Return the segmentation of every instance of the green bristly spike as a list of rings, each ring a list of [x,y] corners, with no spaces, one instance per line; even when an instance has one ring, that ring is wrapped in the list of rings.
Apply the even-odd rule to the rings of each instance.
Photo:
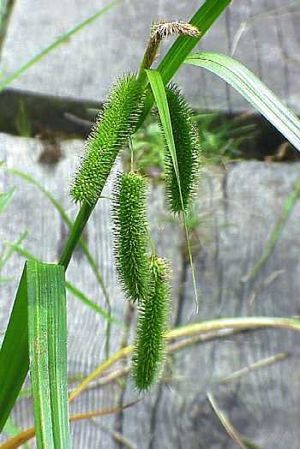
[[[165,176],[167,193],[169,205],[172,212],[177,213],[187,210],[191,197],[195,189],[199,167],[200,148],[199,141],[191,109],[187,103],[178,87],[173,84],[166,89],[167,98],[169,107],[177,158],[181,190],[182,197],[181,197],[176,174],[174,168],[173,162],[169,151],[165,151]]]
[[[121,174],[117,181],[113,204],[114,233],[115,241],[115,255],[118,274],[127,298],[133,301],[141,301],[145,299],[148,293],[149,272],[148,245],[148,228],[146,214],[146,194],[147,188],[145,178],[134,172]]]
[[[165,346],[164,337],[167,328],[169,305],[169,297],[168,268],[166,262],[162,259],[153,256],[151,259],[151,278],[148,298],[140,304],[140,308],[137,328],[137,332],[132,361],[133,365],[133,378],[137,389],[141,391],[149,389],[153,383],[157,380],[161,372]]]
[[[105,183],[119,152],[126,143],[128,139],[135,129],[142,110],[143,100],[144,98],[142,84],[137,80],[135,75],[129,75],[119,80],[112,89],[107,101],[87,141],[85,152],[71,188],[71,195],[75,202],[85,202],[90,205],[94,205],[100,196]]]

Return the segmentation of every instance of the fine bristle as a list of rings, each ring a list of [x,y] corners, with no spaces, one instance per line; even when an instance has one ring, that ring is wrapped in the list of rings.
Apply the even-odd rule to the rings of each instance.
[[[167,329],[168,322],[169,302],[170,291],[168,280],[168,266],[164,260],[153,256],[151,259],[151,278],[148,298],[140,304],[137,330],[132,361],[132,372],[133,378],[136,388],[140,391],[148,390],[160,376],[162,369],[165,350],[165,340],[164,336]]]
[[[134,131],[142,109],[144,96],[142,86],[133,74],[120,79],[112,89],[110,94],[87,140],[86,144],[85,153],[82,158],[81,163],[74,180],[71,189],[71,195],[75,202],[85,202],[92,205],[98,200],[118,154],[121,148],[126,144],[129,137]]]
[[[148,257],[148,228],[146,214],[146,180],[138,174],[131,172],[122,174],[118,179],[115,190],[113,204],[114,242],[116,263],[119,277],[127,298],[133,301],[140,301],[144,300],[148,293],[149,271],[150,267]]]
[[[191,109],[187,103],[179,89],[174,85],[170,85],[166,90],[174,139],[179,175],[180,189],[174,167],[172,157],[167,147],[165,150],[165,179],[169,206],[172,212],[177,213],[187,210],[192,195],[195,190],[199,168],[200,149],[197,131],[195,126]]]

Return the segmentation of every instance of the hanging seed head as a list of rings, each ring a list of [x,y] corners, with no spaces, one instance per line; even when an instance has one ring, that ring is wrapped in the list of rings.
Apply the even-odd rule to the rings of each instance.
[[[114,241],[116,264],[119,277],[127,298],[133,301],[137,300],[141,301],[145,299],[148,293],[149,273],[149,261],[147,253],[148,249],[148,228],[146,216],[146,183],[145,178],[136,173],[125,173],[118,177],[114,195],[113,206]]]
[[[127,142],[127,140],[134,131],[141,112],[144,98],[142,86],[133,74],[120,79],[112,89],[101,113],[87,140],[85,152],[71,188],[71,195],[75,202],[86,202],[91,205],[95,204],[100,196],[105,183],[120,150]]]
[[[174,139],[176,153],[178,164],[178,168],[180,183],[180,188],[179,190],[178,180],[174,168],[173,162],[167,144],[165,150],[165,177],[166,187],[169,205],[172,212],[177,213],[187,210],[192,195],[195,190],[199,168],[200,148],[197,130],[195,126],[191,109],[187,103],[178,87],[172,84],[166,90]]]
[[[137,331],[132,360],[132,372],[135,385],[140,391],[148,389],[158,378],[161,372],[164,355],[165,345],[164,336],[167,328],[169,305],[169,295],[170,291],[168,281],[168,268],[166,262],[163,260],[153,255],[150,266],[151,272],[149,292],[147,299],[140,304],[139,314],[137,326]]]

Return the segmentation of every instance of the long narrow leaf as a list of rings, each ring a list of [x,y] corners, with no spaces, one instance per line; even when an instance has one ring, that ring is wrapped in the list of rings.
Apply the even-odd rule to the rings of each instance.
[[[66,302],[64,278],[64,267],[57,265],[44,264],[29,260],[26,264],[28,299],[28,317],[30,369],[38,449],[66,449],[70,448],[69,431],[68,401],[67,394],[67,347]]]
[[[13,255],[15,251],[13,247],[13,245],[20,245],[26,238],[29,232],[25,231],[23,232],[22,232],[15,242],[9,243],[10,244],[6,245],[5,241],[4,243],[5,246],[8,246],[9,247],[5,249],[1,255],[0,260],[0,271],[1,271],[12,256]]]
[[[262,114],[286,137],[288,141],[300,151],[300,121],[297,116],[278,99],[271,90],[264,85],[256,76],[240,63],[232,58],[222,54],[207,52],[203,52],[190,55],[185,61],[186,63],[207,69],[220,77],[233,87]]]
[[[41,60],[60,45],[69,40],[72,36],[76,34],[92,23],[109,10],[117,3],[121,0],[115,0],[110,3],[105,7],[101,9],[60,36],[52,42],[49,46],[45,47],[42,51],[36,54],[33,58],[29,60],[21,66],[14,72],[10,75],[3,79],[0,83],[0,92],[6,87],[13,81],[18,78],[31,67],[37,63]]]
[[[66,281],[65,284],[68,291],[80,300],[94,311],[104,317],[108,322],[112,322],[120,324],[120,322],[116,319],[107,311],[92,300],[86,294],[76,287],[70,282]],[[41,261],[33,255],[27,250],[21,246],[17,243],[7,243],[13,251],[22,256],[26,259],[38,262]]]
[[[176,176],[182,209],[184,209],[178,162],[170,114],[166,93],[164,83],[160,73],[158,71],[150,70],[146,70],[147,75],[154,97],[156,105],[157,106],[167,146],[171,156],[174,170]],[[198,297],[195,274],[192,254],[189,236],[186,215],[184,211],[182,214],[188,252],[192,275],[194,294],[196,308],[195,309],[196,313],[198,313]]]
[[[3,193],[0,194],[0,213],[3,213],[10,202],[16,189],[14,187],[7,192]]]
[[[155,102],[157,107],[165,137],[167,145],[169,151],[171,156],[176,177],[179,189],[181,192],[180,184],[180,180],[178,162],[173,133],[171,119],[165,88],[161,74],[155,70],[146,70],[147,75],[153,94]]]
[[[40,192],[44,194],[46,198],[50,201],[59,214],[61,218],[70,230],[73,225],[72,221],[69,217],[64,208],[54,196],[40,183],[32,176],[28,173],[13,168],[6,170],[10,173],[20,178],[26,182],[36,187]],[[89,250],[88,246],[82,237],[79,242],[79,243],[88,261],[100,287],[104,296],[106,302],[110,309],[110,300],[109,295],[105,286],[102,275],[100,272],[96,262]]]
[[[184,36],[179,37],[172,46],[159,65],[157,70],[160,72],[165,84],[170,81],[182,64],[185,59],[206,33],[217,19],[230,4],[232,0],[206,0],[202,6],[197,11],[190,21],[190,23],[198,28],[200,32],[200,36],[197,39]]]
[[[27,282],[26,269],[24,269],[19,285],[14,304],[0,353],[0,431],[2,430],[24,382],[29,366],[28,341],[27,296]]]
[[[255,264],[241,280],[243,282],[248,282],[249,280],[254,278],[265,265],[269,259],[275,249],[277,244],[288,221],[293,212],[296,205],[298,204],[300,196],[300,178],[298,178],[293,189],[292,190],[285,200],[283,206],[282,211],[273,228],[270,233],[261,255],[259,259]]]

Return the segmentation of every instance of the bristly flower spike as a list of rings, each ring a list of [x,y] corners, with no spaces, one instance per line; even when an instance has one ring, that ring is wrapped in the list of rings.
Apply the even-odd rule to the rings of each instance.
[[[108,176],[112,168],[120,149],[126,144],[127,140],[135,130],[142,108],[144,95],[141,83],[136,79],[136,75],[129,75],[119,80],[113,88],[87,140],[85,152],[71,188],[71,195],[75,202],[85,202],[91,205],[95,204],[100,196]]]
[[[170,290],[168,280],[168,267],[165,260],[152,255],[151,260],[151,278],[148,298],[140,304],[139,316],[137,326],[137,331],[134,348],[132,362],[132,373],[134,382],[137,389],[141,391],[149,389],[158,378],[161,372],[163,363],[165,348],[165,340],[164,336],[167,329],[168,319]]]
[[[148,227],[146,215],[146,193],[147,191],[145,178],[138,174],[133,172],[122,174],[118,177],[114,195],[113,204],[114,240],[116,264],[119,277],[127,298],[133,301],[141,301],[145,299],[148,293],[148,287],[150,268],[148,256]]]
[[[165,151],[165,177],[168,200],[171,211],[175,213],[183,212],[187,210],[191,197],[195,189],[199,168],[200,148],[198,134],[195,125],[191,109],[187,103],[178,87],[173,84],[167,87],[166,91],[169,108],[178,165],[180,188],[179,186],[171,155],[167,148]]]

